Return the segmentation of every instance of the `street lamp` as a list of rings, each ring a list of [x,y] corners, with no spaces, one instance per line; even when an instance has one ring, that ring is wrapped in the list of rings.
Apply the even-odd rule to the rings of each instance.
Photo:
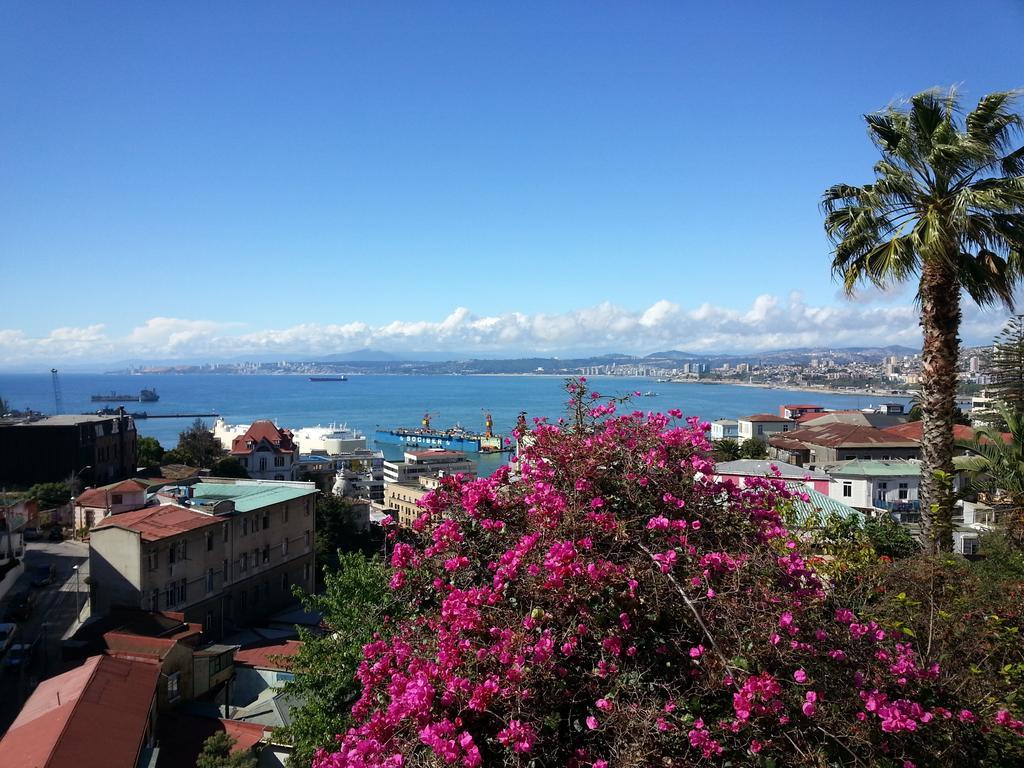
[[[81,610],[80,605],[79,580],[79,566],[77,564],[72,567],[75,574],[76,587],[75,585],[76,607],[76,617],[75,621],[76,625],[80,622],[80,614]]]

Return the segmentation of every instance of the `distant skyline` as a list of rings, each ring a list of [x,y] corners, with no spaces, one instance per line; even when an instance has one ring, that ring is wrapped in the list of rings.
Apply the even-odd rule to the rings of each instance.
[[[986,92],[1024,86],[1019,57],[1024,8],[1020,2],[792,3],[343,3],[91,4],[13,0],[0,7],[0,84],[6,109],[0,128],[0,369],[34,369],[132,359],[302,358],[370,347],[398,354],[421,352],[522,356],[689,350],[745,353],[785,347],[920,344],[912,287],[886,294],[869,289],[848,301],[831,277],[818,200],[828,184],[866,182],[877,157],[860,116],[929,87],[959,84],[967,108]],[[961,335],[970,344],[988,343],[1008,317],[1004,310],[983,313],[967,303]]]

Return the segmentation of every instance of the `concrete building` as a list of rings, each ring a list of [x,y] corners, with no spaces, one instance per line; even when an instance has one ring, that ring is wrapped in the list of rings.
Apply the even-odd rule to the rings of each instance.
[[[805,415],[811,413],[824,413],[826,409],[822,406],[810,404],[789,404],[780,406],[780,415],[787,419],[796,420]]]
[[[32,421],[0,421],[0,482],[28,485],[37,483],[66,481],[73,476],[91,484],[105,484],[128,478],[136,471],[137,433],[132,417],[123,414],[107,416],[79,415],[59,415]]]
[[[451,474],[461,473],[472,477],[476,477],[476,463],[466,458],[466,453],[441,449],[406,450],[403,462],[384,461],[383,466],[383,478],[385,483],[415,483],[420,476],[436,476],[440,473]]]
[[[771,414],[756,414],[738,419],[738,440],[741,444],[748,440],[755,439],[767,442],[772,435],[789,431],[794,428],[794,422],[788,418]]]
[[[131,479],[104,486],[87,489],[72,499],[74,526],[75,530],[90,529],[107,516],[137,509],[145,506],[148,484],[140,480]]]
[[[419,517],[423,510],[417,505],[418,501],[438,486],[440,482],[439,478],[428,476],[420,476],[417,480],[398,483],[389,483],[385,485],[384,507],[386,512],[396,518],[400,526],[409,527]]]
[[[299,467],[299,450],[293,439],[292,431],[278,428],[271,420],[259,420],[250,425],[244,434],[234,437],[229,454],[238,460],[252,479],[288,481],[297,479]]]
[[[738,424],[737,420],[731,419],[718,419],[710,423],[710,439],[714,440],[727,439],[737,440],[738,436]]]
[[[917,522],[920,518],[920,504],[919,493],[921,466],[918,462],[902,460],[873,460],[853,459],[822,467],[832,478],[829,487],[829,496],[853,507],[864,510],[884,510],[901,522]]]
[[[187,621],[201,623],[210,637],[222,637],[227,630],[253,623],[292,602],[291,587],[295,584],[312,589],[315,525],[315,497],[318,492],[314,484],[239,480],[208,482],[161,490],[159,505],[107,517],[91,531],[90,566],[93,613],[101,614],[114,606],[181,611]]]

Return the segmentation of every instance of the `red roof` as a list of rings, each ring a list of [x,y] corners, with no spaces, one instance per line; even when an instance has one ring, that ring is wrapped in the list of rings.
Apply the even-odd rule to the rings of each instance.
[[[762,413],[740,418],[740,420],[751,422],[773,422],[780,423],[782,422],[791,423],[792,420],[781,416],[770,414]]]
[[[293,434],[290,430],[278,428],[271,420],[260,420],[252,423],[245,434],[234,438],[230,453],[234,455],[249,455],[261,442],[266,441],[275,453],[295,453],[297,449],[293,441]]]
[[[73,765],[77,768],[134,768],[146,737],[160,669],[155,663],[95,655],[70,671],[41,682],[25,704],[17,718],[0,742],[0,765],[22,768],[60,768]]]
[[[303,642],[292,640],[285,640],[281,641],[271,641],[235,651],[234,661],[236,665],[273,670],[286,670],[290,668],[292,659],[303,646]]]
[[[174,505],[156,506],[109,516],[92,529],[94,533],[107,528],[120,528],[139,532],[144,541],[155,541],[209,526],[222,524],[222,519],[187,508]]]
[[[125,480],[110,486],[91,488],[84,491],[75,499],[76,506],[91,507],[105,507],[112,503],[112,494],[120,494],[144,492],[148,486],[138,480]]]
[[[918,447],[916,442],[885,430],[873,427],[839,422],[832,422],[819,425],[812,424],[778,437],[774,436],[768,442],[777,447],[790,447],[797,442],[807,445],[834,447],[850,446],[885,445],[897,447]],[[782,443],[779,439],[787,441]]]
[[[885,428],[883,431],[899,436],[905,439],[920,442],[923,434],[923,422],[915,421]],[[975,437],[975,431],[972,427],[960,424],[954,424],[953,429],[954,440],[963,441],[973,441]],[[1001,433],[1003,440],[1009,444],[1014,439],[1010,433]]]

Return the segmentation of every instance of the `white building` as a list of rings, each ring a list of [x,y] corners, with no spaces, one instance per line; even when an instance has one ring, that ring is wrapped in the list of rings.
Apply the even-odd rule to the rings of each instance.
[[[385,484],[394,483],[416,483],[420,476],[436,476],[440,473],[451,474],[462,473],[472,477],[476,477],[476,463],[466,458],[466,453],[441,449],[427,449],[404,452],[404,462],[385,461],[383,467]]]
[[[775,415],[761,413],[737,419],[738,429],[738,441],[742,443],[748,440],[756,439],[766,442],[770,436],[792,430],[796,424],[790,419]]]
[[[728,439],[738,439],[738,424],[737,420],[731,419],[719,419],[711,422],[710,438],[713,440]]]
[[[821,467],[832,478],[829,484],[829,496],[858,509],[874,509],[887,511],[902,522],[916,522],[920,516],[920,500],[919,493],[921,466],[919,462],[903,460],[875,460],[853,459]]]

